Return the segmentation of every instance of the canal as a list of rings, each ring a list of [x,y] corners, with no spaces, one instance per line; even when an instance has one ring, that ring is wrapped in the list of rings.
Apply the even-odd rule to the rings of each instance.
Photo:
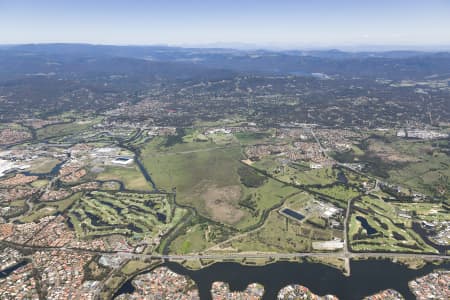
[[[385,289],[394,289],[401,293],[406,299],[416,299],[408,287],[408,282],[416,278],[429,273],[438,268],[450,269],[450,262],[439,266],[429,264],[418,270],[413,270],[389,260],[365,260],[363,261],[351,261],[351,277],[345,277],[340,270],[321,264],[306,262],[299,263],[289,262],[279,262],[263,266],[246,266],[236,263],[217,263],[199,270],[189,270],[176,263],[169,262],[164,265],[179,274],[188,276],[196,282],[202,300],[211,300],[210,288],[214,281],[221,281],[229,283],[231,290],[244,290],[248,284],[256,282],[265,286],[265,293],[263,299],[270,300],[276,299],[279,290],[290,284],[299,284],[307,287],[314,293],[322,296],[328,294],[336,295],[340,299],[353,300],[360,299]],[[130,280],[123,285],[116,295],[133,292],[133,288]]]

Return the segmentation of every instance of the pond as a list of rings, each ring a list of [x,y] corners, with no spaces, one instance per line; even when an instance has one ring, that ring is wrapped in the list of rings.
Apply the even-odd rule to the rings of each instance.
[[[338,175],[337,173],[337,178],[338,182],[342,183],[343,184],[348,184],[348,180],[344,172],[343,171],[339,171]]]
[[[377,230],[371,226],[370,225],[367,220],[364,217],[358,216],[355,218],[360,222],[363,227],[367,232],[368,235],[372,235],[378,232],[377,231]]]
[[[158,221],[163,222],[161,223],[166,223],[166,220],[167,218],[165,214],[158,212],[156,214]]]
[[[24,260],[8,268],[7,268],[2,271],[0,271],[0,279],[6,277],[19,268],[27,264],[28,262],[25,260]]]

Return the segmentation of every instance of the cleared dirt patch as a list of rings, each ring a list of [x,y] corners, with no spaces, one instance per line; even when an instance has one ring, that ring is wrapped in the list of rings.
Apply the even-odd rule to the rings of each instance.
[[[253,161],[249,159],[244,159],[246,160],[241,160],[241,162],[243,162],[245,164],[249,165],[253,165],[254,162]]]
[[[215,185],[208,185],[201,194],[201,197],[204,201],[207,210],[209,211],[212,218],[217,221],[229,224],[233,224],[238,222],[244,215],[244,212],[237,207],[237,203],[241,196],[241,189],[239,185],[235,185],[222,187],[218,187]]]

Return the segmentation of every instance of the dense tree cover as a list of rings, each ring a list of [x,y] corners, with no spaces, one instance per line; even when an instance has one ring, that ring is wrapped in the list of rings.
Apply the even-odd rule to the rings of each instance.
[[[267,179],[263,176],[259,174],[254,170],[248,167],[243,166],[238,169],[238,175],[239,173],[241,183],[248,187],[254,188],[263,185],[266,180]]]

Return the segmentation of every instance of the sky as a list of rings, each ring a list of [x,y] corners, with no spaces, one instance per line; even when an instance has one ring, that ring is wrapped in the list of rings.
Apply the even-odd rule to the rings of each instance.
[[[40,43],[61,42],[132,45],[150,45],[157,44],[187,46],[235,45],[244,47],[254,45],[271,48],[305,48],[374,46],[379,47],[389,46],[398,47],[441,47],[450,45],[450,0],[247,0],[150,0],[146,1],[130,0],[0,0],[0,44]]]

